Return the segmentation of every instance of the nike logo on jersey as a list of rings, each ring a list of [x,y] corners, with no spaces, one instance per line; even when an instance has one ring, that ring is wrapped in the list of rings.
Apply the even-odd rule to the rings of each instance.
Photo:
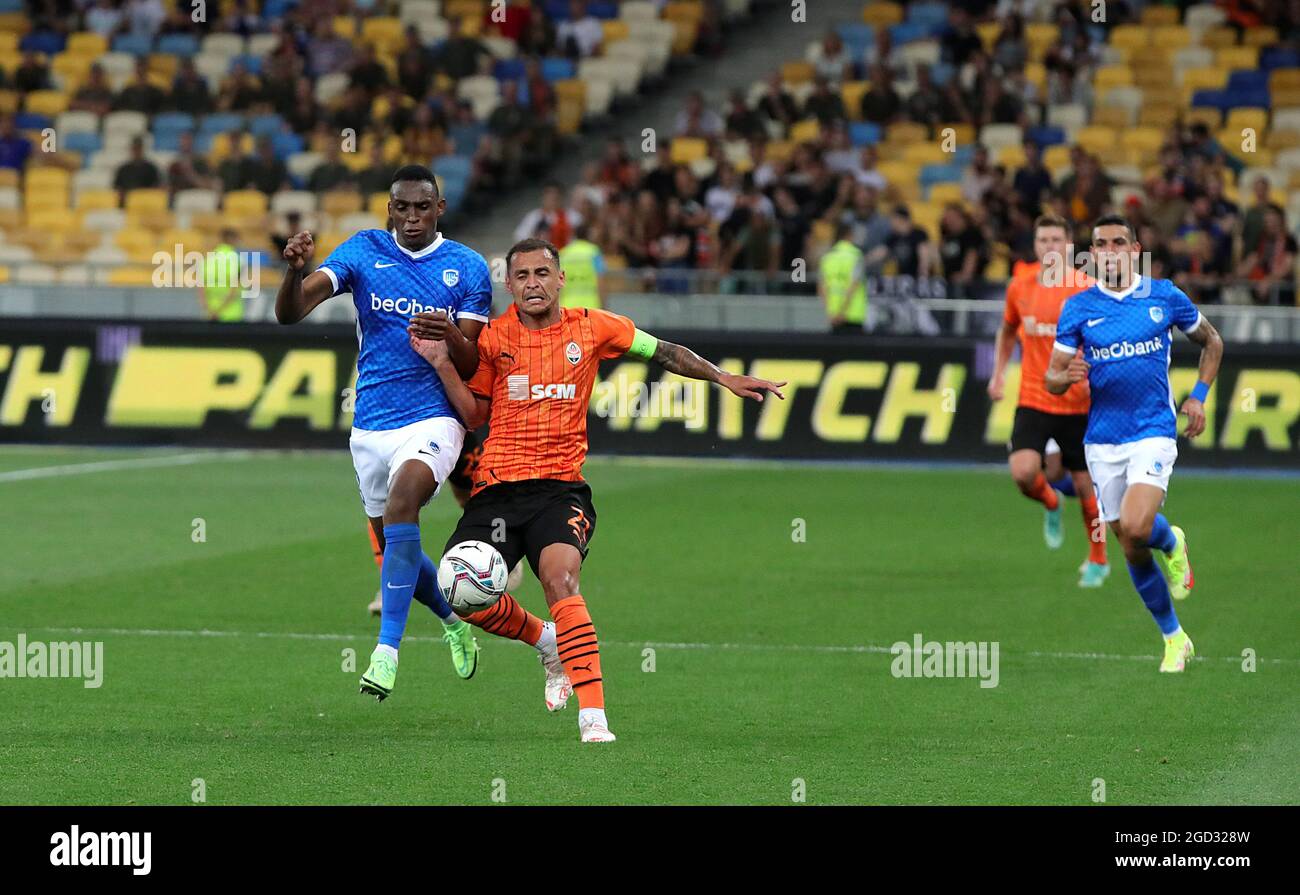
[[[1088,327],[1094,327],[1102,322],[1107,318],[1102,317],[1100,318],[1092,319],[1088,319],[1086,323]]]
[[[375,269],[382,269],[391,267],[397,265],[397,262],[383,263],[376,261],[374,265]]]

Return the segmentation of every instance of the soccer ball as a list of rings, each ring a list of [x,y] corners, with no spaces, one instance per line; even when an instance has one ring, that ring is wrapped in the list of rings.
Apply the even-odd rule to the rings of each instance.
[[[440,560],[437,575],[438,585],[445,599],[458,614],[471,614],[492,607],[506,590],[509,571],[501,555],[495,548],[484,542],[472,540],[455,545]]]

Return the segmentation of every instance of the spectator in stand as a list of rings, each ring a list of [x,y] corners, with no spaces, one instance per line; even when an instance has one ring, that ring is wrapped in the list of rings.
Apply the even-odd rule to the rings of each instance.
[[[821,42],[815,46],[811,60],[814,64],[817,75],[830,82],[837,84],[852,79],[853,60],[838,33],[833,29],[827,31]]]
[[[130,150],[130,159],[119,166],[114,176],[113,185],[119,194],[119,201],[125,202],[126,193],[135,189],[160,187],[162,182],[158,168],[144,156],[144,142],[142,136],[136,136],[131,139]]]
[[[1002,28],[995,41],[992,62],[1000,69],[1005,72],[1021,69],[1028,60],[1028,49],[1024,34],[1024,19],[1018,14],[1012,14],[1003,19]]]
[[[792,95],[785,88],[779,69],[769,77],[766,93],[759,100],[757,109],[767,120],[775,123],[784,132],[798,120],[798,107]]]
[[[773,275],[777,272],[779,259],[779,235],[773,228],[774,213],[770,202],[757,187],[752,178],[746,175],[733,212],[719,229],[719,269],[726,274],[736,270],[762,271]]]
[[[724,120],[724,127],[727,133],[731,134],[740,139],[747,140],[756,134],[766,134],[762,116],[755,110],[750,108],[746,102],[744,93],[739,90],[733,90],[729,95],[728,110]]]
[[[677,116],[674,129],[674,137],[691,137],[708,139],[720,136],[723,131],[723,122],[718,114],[705,106],[703,95],[696,89],[688,95],[685,107]]]
[[[878,192],[872,187],[846,179],[842,182],[850,198],[849,202],[832,209],[831,219],[836,225],[848,227],[849,240],[866,254],[867,273],[875,275],[880,273],[883,267],[883,259],[877,257],[875,250],[886,244],[891,233],[891,223],[878,207]]]
[[[313,78],[332,73],[346,70],[351,61],[353,52],[352,43],[334,32],[333,19],[329,17],[316,20],[312,36],[307,47],[307,71]],[[451,18],[453,33],[459,19]]]
[[[1193,230],[1183,234],[1181,240],[1184,250],[1174,257],[1172,280],[1197,303],[1218,303],[1221,299],[1221,288],[1228,269],[1216,247],[1217,239],[1213,234],[1202,230]]]
[[[529,27],[519,45],[519,54],[526,56],[544,58],[555,54],[557,47],[557,38],[554,26],[548,17],[539,14],[533,16]]]
[[[235,62],[229,72],[219,85],[215,108],[223,112],[247,112],[255,105],[263,101],[262,85],[260,79],[249,71],[242,63]]]
[[[387,193],[391,186],[394,167],[385,161],[385,149],[383,141],[377,140],[372,143],[369,151],[367,167],[357,174],[357,186],[363,196],[368,196],[378,193]]]
[[[262,137],[257,140],[255,154],[245,167],[246,187],[259,190],[269,196],[279,191],[292,188],[287,169],[283,161],[276,157],[273,144],[268,137]]]
[[[1188,211],[1188,204],[1182,196],[1174,193],[1174,189],[1165,178],[1155,177],[1148,180],[1145,191],[1149,199],[1144,208],[1145,215],[1160,235],[1173,235],[1176,231]]]
[[[1073,153],[1074,169],[1061,183],[1059,191],[1066,201],[1066,219],[1078,227],[1090,227],[1092,222],[1103,213],[1110,203],[1112,183],[1093,156],[1076,147],[1077,151]],[[1161,233],[1171,233],[1181,218],[1180,208],[1167,228],[1161,227]]]
[[[161,0],[127,0],[124,11],[124,17],[127,31],[134,36],[152,39],[158,34],[167,15]]]
[[[103,68],[99,63],[94,63],[90,68],[87,79],[77,90],[69,105],[69,109],[90,112],[102,118],[112,110],[114,95]]]
[[[559,25],[556,36],[558,45],[563,54],[572,59],[584,58],[596,55],[603,40],[603,28],[600,20],[589,14],[585,0],[571,0],[568,19]]]
[[[350,87],[344,93],[341,103],[335,108],[332,118],[332,122],[336,135],[347,130],[359,135],[365,133],[374,123],[371,111],[371,101],[363,89],[359,87]],[[427,164],[428,158],[423,163]]]
[[[327,144],[325,159],[312,170],[306,185],[307,189],[318,194],[339,189],[354,189],[356,185],[356,178],[350,168],[342,162],[342,152],[338,141],[332,141]]]
[[[1253,301],[1258,304],[1281,304],[1290,306],[1295,304],[1295,265],[1297,253],[1297,240],[1285,230],[1284,214],[1275,207],[1263,210],[1263,222],[1256,243],[1243,246],[1243,257],[1236,274],[1252,281],[1251,292]]]
[[[605,154],[601,163],[599,176],[600,182],[612,191],[620,192],[634,190],[639,178],[637,166],[629,159],[623,142],[617,138],[609,138],[606,142]]]
[[[29,51],[23,54],[23,61],[14,72],[12,86],[18,93],[29,93],[50,88],[49,68],[41,59],[37,53]]]
[[[1243,256],[1257,247],[1266,217],[1270,211],[1275,211],[1280,215],[1284,215],[1283,209],[1271,200],[1271,184],[1267,177],[1262,175],[1255,177],[1251,184],[1252,202],[1243,219],[1241,236]]]
[[[145,57],[136,58],[133,80],[126,85],[116,99],[115,110],[139,112],[151,116],[162,110],[165,102],[165,93],[149,80],[148,63]]]
[[[496,35],[517,44],[527,35],[533,23],[534,13],[531,0],[510,0],[503,10],[495,4],[485,9],[482,24],[482,33],[486,35]]]
[[[811,229],[812,218],[798,202],[793,191],[789,188],[783,186],[776,189],[773,196],[775,211],[775,221],[780,240],[780,253],[779,262],[781,271],[791,271],[797,259],[807,258],[807,239]]]
[[[543,124],[554,132],[555,106],[555,92],[550,82],[543,76],[539,60],[535,57],[525,60],[525,81],[529,107],[535,125]]]
[[[401,53],[397,56],[397,78],[402,90],[409,96],[416,99],[422,98],[427,91],[434,71],[433,56],[423,44],[418,29],[413,25],[408,25],[405,31],[405,43]]]
[[[741,181],[732,165],[724,163],[718,167],[714,184],[705,191],[703,203],[714,225],[720,225],[728,219],[734,211],[740,193]]]
[[[967,64],[973,56],[983,52],[983,44],[976,30],[970,14],[962,7],[953,5],[949,13],[949,27],[940,42],[942,55],[944,61],[958,68]]]
[[[987,148],[979,143],[975,148],[971,163],[963,173],[961,183],[962,199],[973,204],[983,201],[985,194],[996,186],[1000,178],[997,170],[991,165]]]
[[[167,182],[173,196],[180,190],[193,189],[220,189],[220,181],[214,175],[207,161],[194,152],[194,137],[192,132],[186,131],[180,135],[177,152],[167,169]]]
[[[846,115],[842,99],[838,92],[832,92],[829,81],[823,76],[817,75],[814,81],[814,88],[805,102],[804,113],[804,118],[815,117],[823,127],[845,120]]]
[[[828,168],[836,175],[848,174],[852,175],[859,171],[861,152],[852,145],[851,136],[845,122],[839,121],[828,127],[823,133],[825,148],[823,156]]]
[[[904,102],[904,115],[909,120],[930,127],[943,123],[949,123],[959,120],[950,113],[949,104],[944,93],[932,80],[930,67],[926,65],[918,65],[916,72],[916,87]]]
[[[264,30],[260,15],[250,8],[250,0],[232,0],[228,11],[221,24],[221,30],[246,37],[259,33]]]
[[[944,275],[949,287],[948,296],[954,298],[978,298],[988,260],[988,244],[984,236],[969,214],[958,203],[949,203],[945,208],[940,220],[940,241],[939,254]]]
[[[490,166],[497,174],[496,183],[503,188],[512,189],[521,183],[524,157],[532,142],[528,109],[518,100],[518,84],[512,80],[501,83],[501,101],[487,119],[487,130],[490,136]]]
[[[12,115],[6,114],[0,117],[0,169],[7,169],[21,172],[32,152],[32,145],[30,141],[16,130],[14,119]]]
[[[679,199],[673,195],[665,204],[665,223],[661,235],[649,242],[649,255],[655,267],[662,271],[685,271],[693,268],[696,251],[697,229],[690,223]],[[661,275],[656,278],[657,291],[670,294],[681,294],[689,291],[690,279],[684,276]]]
[[[322,109],[315,99],[312,81],[305,76],[299,78],[293,86],[294,99],[289,108],[279,111],[294,133],[311,133],[322,121]]]
[[[1032,141],[1024,141],[1025,164],[1015,172],[1013,186],[1020,205],[1032,219],[1039,215],[1045,192],[1049,192],[1053,185],[1051,174],[1042,162],[1042,153],[1040,147]]]
[[[1026,114],[1024,101],[1017,94],[1007,90],[1004,80],[990,77],[985,86],[980,107],[984,113],[980,116],[982,123],[1015,124],[1026,128],[1030,123]]]
[[[895,121],[902,110],[902,102],[892,83],[892,77],[887,68],[877,65],[872,68],[869,88],[861,97],[861,117],[868,122],[884,125]]]
[[[860,183],[871,187],[880,192],[885,191],[888,187],[887,181],[877,169],[878,161],[878,151],[875,145],[867,145],[862,148],[860,155],[860,162],[854,174],[855,179]]]
[[[206,80],[198,73],[192,57],[184,57],[181,62],[169,94],[164,105],[168,110],[181,111],[194,115],[207,114],[213,110],[213,101]]]
[[[563,248],[573,236],[575,229],[582,219],[576,212],[563,206],[563,195],[562,186],[557,182],[550,182],[543,189],[541,206],[527,213],[521,221],[514,234],[515,241],[536,237],[547,239],[559,249]]]
[[[868,266],[885,266],[885,272],[889,273],[889,263],[892,262],[894,276],[909,278],[913,281],[933,275],[937,268],[937,261],[932,244],[927,233],[912,222],[907,206],[900,204],[895,207],[890,217],[891,231],[884,244],[869,252],[866,261]]]
[[[248,183],[248,167],[251,161],[243,149],[244,134],[240,131],[236,130],[228,133],[229,151],[228,155],[218,163],[216,173],[221,183],[222,192],[244,189]]]
[[[369,44],[363,44],[358,55],[348,69],[350,87],[360,87],[371,99],[390,83],[386,68],[377,60],[373,46]]]
[[[123,22],[123,13],[112,0],[96,0],[95,5],[85,13],[84,26],[87,31],[93,32],[107,39],[111,39],[118,31]]]

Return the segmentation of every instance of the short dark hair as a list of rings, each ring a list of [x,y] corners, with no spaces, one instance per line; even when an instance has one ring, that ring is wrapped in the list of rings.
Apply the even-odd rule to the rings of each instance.
[[[1094,223],[1092,229],[1094,230],[1102,226],[1116,225],[1125,227],[1128,232],[1130,240],[1136,240],[1136,234],[1133,227],[1125,217],[1119,214],[1113,213],[1108,213],[1098,218]]]
[[[518,254],[541,250],[548,251],[555,260],[558,268],[559,258],[559,251],[550,241],[534,237],[530,237],[515,243],[509,250],[506,255],[507,273],[511,268],[513,257]]]
[[[429,168],[422,165],[411,164],[399,168],[394,174],[389,187],[401,182],[428,182],[432,185],[435,196],[439,194],[438,184],[435,176]]]

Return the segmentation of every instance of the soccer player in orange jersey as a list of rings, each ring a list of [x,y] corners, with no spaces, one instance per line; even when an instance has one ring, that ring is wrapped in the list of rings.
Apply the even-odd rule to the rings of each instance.
[[[629,318],[598,309],[562,308],[558,300],[564,281],[556,247],[541,239],[524,239],[506,253],[507,285],[515,304],[483,329],[478,341],[479,367],[468,383],[462,381],[442,341],[424,339],[426,314],[411,318],[411,345],[435,366],[459,414],[471,430],[487,419],[490,425],[470,499],[446,549],[469,539],[494,544],[510,567],[525,556],[541,584],[554,625],[549,634],[580,705],[579,724],[582,742],[613,742],[606,718],[598,640],[580,588],[579,575],[597,520],[590,489],[580,474],[587,452],[587,411],[600,360],[628,355],[658,362],[665,370],[691,378],[716,382],[736,395],[762,401],[767,392],[783,399],[780,383],[726,372],[687,349],[638,330]],[[489,609],[465,618],[486,630],[532,644],[543,651],[548,628],[507,594]]]
[[[1023,494],[1045,506],[1044,537],[1051,550],[1062,546],[1061,497],[1044,474],[1044,454],[1050,440],[1059,446],[1061,464],[1067,469],[1080,502],[1089,545],[1089,557],[1080,568],[1080,587],[1100,587],[1108,574],[1104,526],[1099,523],[1097,501],[1084,457],[1083,440],[1088,420],[1089,396],[1087,388],[1076,388],[1062,395],[1052,395],[1044,387],[1044,375],[1050,360],[1058,317],[1065,299],[1093,284],[1089,277],[1073,269],[1067,258],[1068,226],[1062,218],[1046,215],[1035,220],[1034,249],[1038,262],[1025,267],[1008,285],[1003,323],[996,337],[994,371],[987,390],[994,401],[1003,398],[1005,370],[1018,335],[1022,353],[1019,397],[1010,444],[1009,467],[1013,479]]]

